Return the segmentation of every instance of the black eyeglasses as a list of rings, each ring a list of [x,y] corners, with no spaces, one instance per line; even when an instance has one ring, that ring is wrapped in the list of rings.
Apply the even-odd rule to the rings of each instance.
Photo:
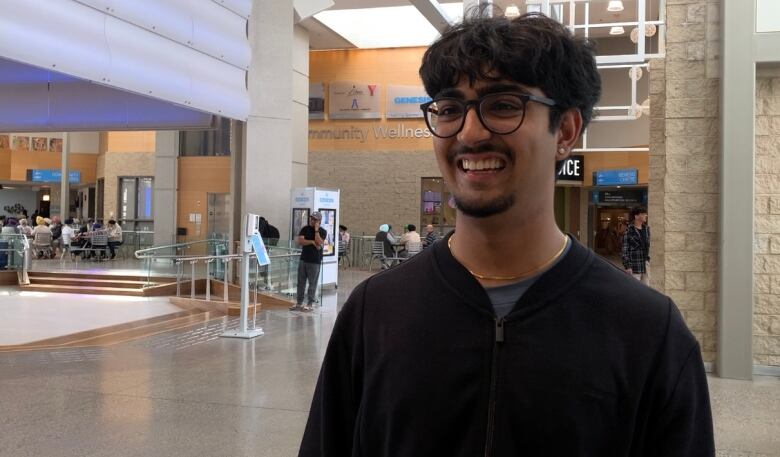
[[[463,129],[468,108],[473,106],[482,125],[489,131],[495,134],[504,135],[512,133],[522,125],[525,115],[527,102],[532,101],[552,107],[556,106],[556,102],[550,98],[528,94],[508,93],[495,93],[473,100],[464,100],[456,98],[443,97],[420,105],[427,125],[432,134],[440,138],[448,138],[456,135]]]

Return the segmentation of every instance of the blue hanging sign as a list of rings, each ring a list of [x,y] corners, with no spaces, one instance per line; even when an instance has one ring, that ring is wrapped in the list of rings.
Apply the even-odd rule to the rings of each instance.
[[[593,172],[593,184],[596,186],[633,185],[638,184],[638,173],[637,169],[616,169],[614,170],[598,170]]]
[[[61,170],[51,169],[32,169],[28,171],[28,180],[32,182],[59,183],[61,180]],[[80,171],[69,171],[68,173],[69,183],[76,184],[80,182]]]

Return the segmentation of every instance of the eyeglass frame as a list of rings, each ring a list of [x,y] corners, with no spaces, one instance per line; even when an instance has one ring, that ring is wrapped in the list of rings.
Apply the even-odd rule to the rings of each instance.
[[[420,105],[426,125],[431,133],[438,138],[452,138],[462,131],[468,112],[469,107],[473,106],[480,122],[485,129],[494,134],[499,135],[505,135],[512,134],[522,126],[527,110],[526,108],[529,101],[533,101],[544,105],[553,108],[557,106],[557,102],[551,98],[524,93],[506,92],[498,92],[485,95],[476,99],[468,100],[464,100],[454,97],[443,97],[429,101]],[[489,97],[499,96],[497,95],[509,95],[517,97],[522,101],[523,107],[523,114],[517,126],[509,132],[497,132],[487,126],[480,109],[481,103]],[[461,119],[460,125],[453,134],[445,136],[437,134],[434,128],[431,127],[428,115],[428,108],[434,103],[442,100],[453,100],[458,102],[465,106]]]

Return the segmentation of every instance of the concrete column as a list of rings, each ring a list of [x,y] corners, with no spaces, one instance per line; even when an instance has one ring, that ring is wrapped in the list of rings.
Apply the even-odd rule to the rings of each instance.
[[[721,108],[720,127],[722,148],[721,153],[720,243],[719,282],[718,345],[717,372],[722,377],[741,379],[752,379],[753,363],[752,339],[753,301],[754,178],[755,152],[754,108],[755,104],[755,65],[752,54],[744,51],[752,48],[755,12],[755,3],[751,1],[721,0],[721,82],[720,86]]]
[[[296,87],[305,86],[308,93],[308,79],[293,72],[293,57],[295,45],[303,40],[294,36],[293,18],[294,14],[292,2],[284,0],[267,1],[253,0],[253,13],[249,20],[249,35],[252,48],[252,61],[248,74],[248,85],[250,101],[250,114],[245,126],[243,151],[241,157],[241,195],[235,206],[241,208],[241,213],[250,212],[264,216],[283,233],[289,233],[289,190],[301,180],[300,163],[295,166],[297,179],[293,180],[293,137],[307,138],[307,130],[293,120],[293,112],[301,112],[301,107],[294,107],[294,80]]]
[[[52,194],[51,209],[51,215],[59,215],[62,221],[69,217],[69,192],[68,157],[70,150],[70,134],[67,132],[63,132],[63,143],[61,157],[61,177],[59,193],[59,208],[54,207],[53,195]],[[58,208],[58,212],[54,210]]]
[[[167,245],[175,242],[177,205],[176,199],[177,177],[177,161],[179,142],[179,131],[157,131],[155,137],[155,167],[153,201],[154,233],[153,241],[155,246]]]

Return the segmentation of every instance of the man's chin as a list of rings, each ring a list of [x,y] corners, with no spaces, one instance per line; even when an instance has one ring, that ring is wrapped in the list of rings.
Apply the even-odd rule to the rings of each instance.
[[[491,201],[484,202],[486,201],[475,202],[459,199],[458,197],[454,197],[457,209],[464,215],[475,218],[487,218],[505,212],[513,206],[515,202],[515,197],[511,195],[504,197],[498,198]]]

